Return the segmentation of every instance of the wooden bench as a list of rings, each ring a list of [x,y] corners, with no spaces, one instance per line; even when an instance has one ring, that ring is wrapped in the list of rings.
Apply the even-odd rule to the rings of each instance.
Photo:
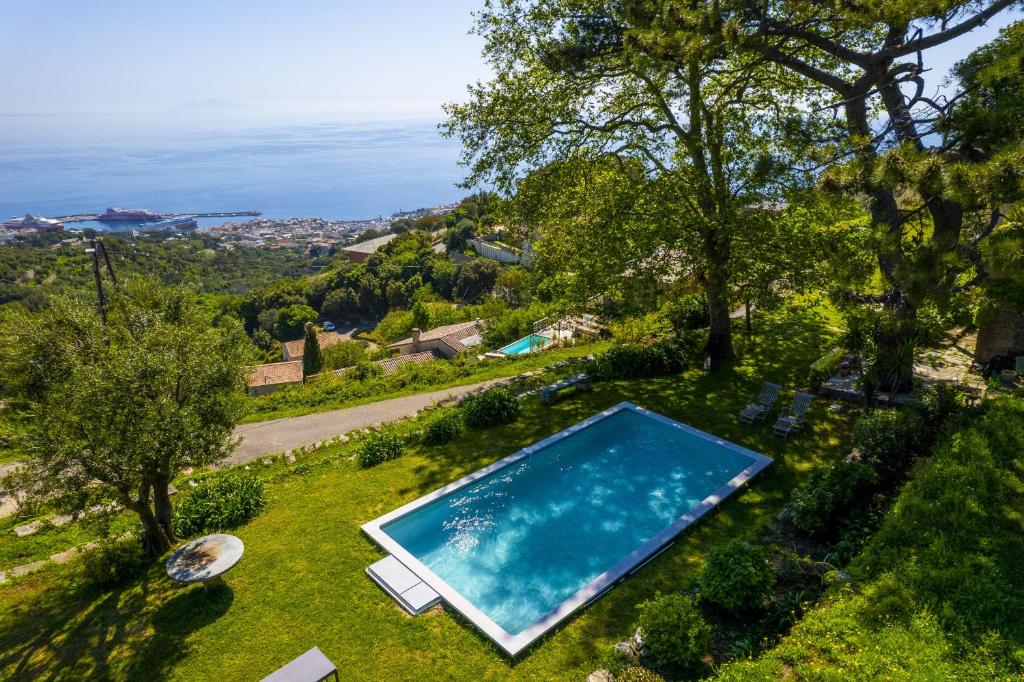
[[[541,388],[540,393],[540,399],[543,404],[549,404],[555,400],[558,394],[562,391],[573,387],[578,391],[583,391],[590,390],[592,383],[592,379],[589,375],[583,374],[579,374],[567,378],[550,385]]]
[[[336,666],[320,651],[318,647],[314,647],[295,659],[264,678],[261,682],[321,682],[331,677],[337,682],[340,680]]]

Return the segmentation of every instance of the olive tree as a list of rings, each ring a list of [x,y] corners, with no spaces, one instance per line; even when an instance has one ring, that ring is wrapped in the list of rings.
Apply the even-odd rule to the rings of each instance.
[[[215,322],[190,288],[164,286],[145,279],[133,279],[111,293],[106,306],[106,325],[89,301],[75,296],[57,296],[40,315],[16,310],[6,316],[0,328],[5,386],[23,450],[29,455],[24,476],[28,493],[78,512],[99,500],[111,500],[136,513],[143,527],[146,550],[153,556],[165,552],[174,541],[169,483],[186,468],[207,466],[225,458],[233,448],[232,429],[240,415],[248,345],[241,325],[223,317]]]

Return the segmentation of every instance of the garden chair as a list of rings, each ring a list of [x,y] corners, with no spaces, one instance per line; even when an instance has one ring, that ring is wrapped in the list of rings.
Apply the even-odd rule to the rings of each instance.
[[[764,419],[771,410],[778,398],[782,386],[765,381],[761,393],[756,402],[749,404],[740,411],[739,415],[739,419],[741,423],[753,424],[757,420]]]
[[[780,417],[773,426],[774,435],[780,435],[786,437],[794,431],[798,430],[805,420],[807,412],[814,396],[812,394],[797,392],[787,414]]]
[[[337,682],[341,682],[336,667],[318,648],[314,647],[284,666],[263,679],[262,682],[320,682],[332,677]]]

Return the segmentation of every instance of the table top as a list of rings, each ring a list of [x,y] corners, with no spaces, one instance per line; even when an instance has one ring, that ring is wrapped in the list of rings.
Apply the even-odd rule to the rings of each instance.
[[[222,575],[236,565],[243,555],[244,546],[241,540],[235,536],[224,534],[211,534],[192,541],[175,551],[166,563],[167,574],[170,578],[183,583],[203,582]]]

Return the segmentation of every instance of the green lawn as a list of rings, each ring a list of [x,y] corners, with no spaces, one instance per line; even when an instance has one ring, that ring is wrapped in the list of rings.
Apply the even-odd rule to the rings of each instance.
[[[767,425],[739,426],[734,415],[766,379],[781,381],[791,388],[803,384],[808,365],[827,344],[819,322],[803,314],[772,325],[771,334],[740,345],[744,361],[713,375],[695,370],[671,378],[595,384],[594,390],[546,408],[528,398],[518,424],[472,432],[448,446],[419,448],[402,458],[365,471],[341,457],[313,468],[311,473],[282,478],[271,486],[271,504],[261,516],[236,532],[246,544],[246,556],[219,591],[171,587],[158,566],[121,590],[103,591],[79,584],[74,566],[49,570],[0,589],[0,679],[111,677],[117,679],[256,680],[315,644],[341,668],[345,680],[582,680],[612,643],[628,634],[636,616],[635,605],[659,591],[682,590],[692,583],[706,550],[728,538],[756,534],[776,515],[792,490],[818,468],[844,455],[851,415],[830,412],[822,400],[813,405],[808,431],[790,440],[774,439]],[[383,553],[359,532],[359,525],[454,479],[622,400],[626,399],[774,457],[775,463],[743,492],[731,498],[664,553],[513,662],[505,658],[478,630],[441,608],[415,618],[408,617],[362,571]]]

